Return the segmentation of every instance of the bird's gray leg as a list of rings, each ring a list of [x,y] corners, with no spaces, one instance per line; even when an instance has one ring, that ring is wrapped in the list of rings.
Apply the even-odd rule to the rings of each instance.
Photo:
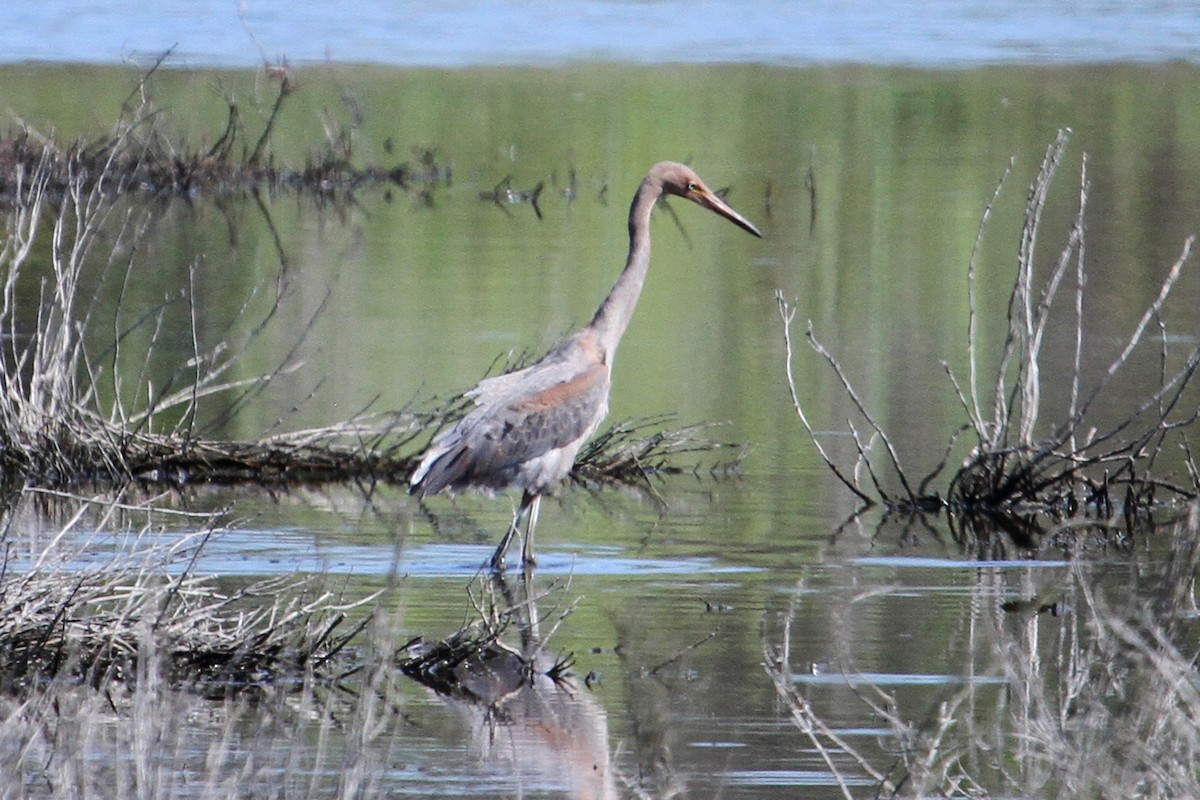
[[[506,555],[514,536],[518,534],[521,523],[529,512],[533,499],[527,493],[522,495],[522,500],[510,526],[495,551],[490,561],[491,568],[495,571],[502,571],[506,569]]]
[[[527,568],[536,566],[536,559],[534,553],[534,533],[538,518],[540,507],[541,495],[534,495],[530,502],[528,518],[522,551],[523,564]]]
[[[508,529],[493,554],[490,560],[490,565],[493,571],[503,571],[506,567],[505,559],[507,551],[513,538],[517,531],[518,522],[524,509],[518,511]]]

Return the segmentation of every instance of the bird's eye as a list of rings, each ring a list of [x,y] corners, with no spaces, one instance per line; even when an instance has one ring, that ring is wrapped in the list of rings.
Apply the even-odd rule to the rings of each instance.
[[[688,192],[694,192],[698,190],[698,184],[694,181],[689,181],[686,188]]]

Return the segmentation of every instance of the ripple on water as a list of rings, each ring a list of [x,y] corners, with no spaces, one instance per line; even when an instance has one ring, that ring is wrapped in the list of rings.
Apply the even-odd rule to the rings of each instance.
[[[809,787],[847,785],[863,786],[876,785],[877,781],[867,777],[835,776],[831,772],[818,770],[741,770],[725,772],[723,776],[730,784],[743,786],[772,787],[804,786]]]
[[[399,574],[417,578],[472,577],[486,565],[494,549],[490,544],[432,543],[407,548],[386,544],[327,542],[315,537],[311,531],[236,529],[222,532],[205,540],[199,559],[192,565],[186,546],[173,569],[178,572],[192,566],[201,572],[233,576],[271,576],[297,573],[372,576]],[[619,547],[575,546],[566,543],[562,549],[539,552],[538,575],[655,576],[719,575],[758,572],[760,567],[722,564],[707,557],[679,557],[663,558],[631,556]],[[75,569],[101,567],[139,546],[134,538],[105,534],[81,535],[72,565]],[[158,536],[155,543],[164,547],[185,544],[186,535],[165,533]]]
[[[874,672],[862,673],[850,673],[817,671],[794,674],[790,677],[793,683],[809,685],[888,686],[931,686],[976,684],[974,685],[1003,684],[1007,682],[1003,676],[993,675],[965,675]]]
[[[1000,568],[1060,568],[1069,566],[1069,562],[1061,560],[1032,560],[1028,559],[992,560],[974,560],[928,557],[906,556],[862,556],[851,560],[853,564],[867,566],[879,566],[899,568],[924,568],[960,570],[985,567]]]

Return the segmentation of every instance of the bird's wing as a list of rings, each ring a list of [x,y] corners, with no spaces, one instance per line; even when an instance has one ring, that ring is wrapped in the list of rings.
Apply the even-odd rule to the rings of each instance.
[[[479,384],[464,393],[465,396],[471,398],[477,406],[485,405],[496,402],[528,380],[530,372],[535,372],[542,368],[542,373],[546,372],[545,365],[540,363],[511,372],[482,379]]]
[[[606,413],[609,378],[607,365],[596,362],[581,368],[553,358],[514,373],[485,380],[471,393],[478,405],[453,428],[436,437],[413,477],[414,490],[430,495],[448,486],[478,485],[502,489],[513,482],[522,464],[588,436]]]
[[[477,406],[491,405],[515,394],[533,392],[570,380],[591,361],[587,352],[578,347],[578,334],[565,340],[532,365],[506,373],[484,378],[473,388],[464,393],[466,397],[471,398]]]
[[[515,395],[532,394],[572,380],[593,364],[608,364],[608,358],[597,342],[595,332],[586,327],[567,337],[534,364],[511,372],[482,379],[474,388],[466,392],[465,396],[473,399],[477,406],[484,406],[506,401]]]

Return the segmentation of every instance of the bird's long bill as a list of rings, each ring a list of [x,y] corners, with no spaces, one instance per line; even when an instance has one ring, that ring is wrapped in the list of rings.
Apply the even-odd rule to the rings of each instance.
[[[762,239],[763,235],[757,227],[736,211],[723,200],[705,186],[704,188],[691,194],[690,198],[700,205],[718,214],[734,223],[744,230]]]

